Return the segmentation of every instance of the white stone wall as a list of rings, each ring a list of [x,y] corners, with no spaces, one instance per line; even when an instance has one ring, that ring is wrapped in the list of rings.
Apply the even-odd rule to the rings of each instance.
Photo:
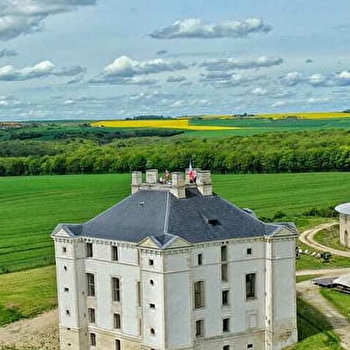
[[[340,214],[339,221],[340,219],[340,229],[339,227],[340,233],[340,240],[341,244],[349,248],[350,248],[350,215],[344,214]]]
[[[254,349],[278,350],[296,341],[295,291],[294,268],[295,248],[294,239],[278,238],[265,241],[261,238],[253,239],[216,242],[166,250],[162,252],[158,249],[140,248],[135,245],[116,242],[118,246],[118,261],[112,261],[111,242],[90,240],[93,244],[93,258],[86,258],[85,241],[68,239],[56,240],[55,245],[58,282],[58,293],[60,310],[61,346],[62,350],[71,349],[83,350],[88,349],[89,333],[94,332],[97,336],[97,350],[111,350],[116,338],[120,339],[125,350],[147,349],[220,350],[225,345],[230,345],[232,349],[246,349],[248,344],[252,344]],[[194,309],[194,285],[195,281],[205,281],[205,308]],[[250,273],[256,273],[256,297],[246,301],[245,276]],[[227,246],[228,281],[221,281],[221,245]],[[121,302],[112,302],[112,277],[119,277],[121,285]],[[86,273],[94,273],[96,297],[87,297],[86,280]],[[204,337],[195,337],[195,321],[204,319]],[[121,330],[114,330],[113,325],[113,313],[121,313]],[[88,324],[88,307],[94,307],[96,311],[96,324]],[[229,305],[222,306],[222,290],[229,290]],[[230,318],[230,331],[224,333],[222,327],[222,318]],[[141,282],[141,306],[138,300],[138,281]],[[198,254],[202,254],[202,266],[198,265]],[[69,288],[69,292],[64,291],[65,286]]]

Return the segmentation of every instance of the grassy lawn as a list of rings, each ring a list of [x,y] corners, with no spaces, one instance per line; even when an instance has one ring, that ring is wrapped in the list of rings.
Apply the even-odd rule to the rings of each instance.
[[[310,280],[316,278],[320,277],[322,275],[318,275],[316,274],[314,275],[308,275],[296,276],[296,283],[300,283],[301,282]]]
[[[14,321],[23,318],[35,316],[43,311],[57,306],[56,293],[56,289],[55,266],[48,266],[46,267],[7,274],[0,275],[0,326]]]
[[[296,260],[296,269],[299,270],[312,269],[335,268],[350,267],[350,259],[345,257],[333,255],[331,261],[327,263],[325,263],[320,259],[316,257],[309,255],[302,254],[299,259]],[[307,249],[311,252],[315,251],[318,252],[318,251],[303,244],[299,241],[298,246],[303,250]]]
[[[330,324],[319,311],[312,306],[301,299],[297,299],[297,311],[298,333],[298,338],[299,342],[295,346],[288,348],[291,350],[317,350],[339,350],[343,349],[340,345],[339,337],[331,330],[332,328]]]
[[[335,249],[344,251],[348,251],[350,250],[340,243],[339,230],[339,225],[320,231],[314,236],[314,240],[319,243],[323,245],[328,246]]]
[[[0,273],[8,272],[53,264],[53,244],[49,235],[58,222],[69,222],[76,223],[83,222],[101,212],[130,194],[129,184],[131,179],[129,174],[102,175],[33,176],[29,177],[0,177],[0,215],[2,224],[0,228]],[[278,213],[277,221],[295,220],[301,231],[311,224],[320,222],[320,218],[306,218],[298,215],[312,208],[326,208],[347,201],[350,196],[350,189],[347,185],[350,179],[350,173],[309,173],[299,174],[214,175],[214,190],[220,195],[239,206],[253,209],[259,217],[274,218]],[[310,256],[302,259],[297,263],[304,268],[309,268]],[[344,266],[341,260],[338,266]],[[315,267],[325,265],[320,263]]]
[[[323,288],[321,289],[320,290],[321,294],[333,304],[338,311],[350,320],[350,295],[345,293],[339,292],[340,291],[329,289]]]

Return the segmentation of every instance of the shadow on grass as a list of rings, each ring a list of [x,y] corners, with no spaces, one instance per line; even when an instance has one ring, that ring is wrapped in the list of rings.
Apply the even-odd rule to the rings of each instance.
[[[314,307],[303,300],[297,297],[297,312],[298,334],[298,340],[300,341],[318,333],[332,330],[332,325],[327,321],[322,313]]]
[[[15,321],[17,321],[25,317],[17,310],[15,309],[10,309],[0,306],[0,327]]]

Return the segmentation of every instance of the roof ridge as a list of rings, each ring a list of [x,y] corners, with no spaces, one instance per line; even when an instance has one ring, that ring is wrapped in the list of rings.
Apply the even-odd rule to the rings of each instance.
[[[164,226],[163,230],[164,234],[168,234],[169,219],[170,207],[170,192],[167,192],[166,204],[164,220]]]

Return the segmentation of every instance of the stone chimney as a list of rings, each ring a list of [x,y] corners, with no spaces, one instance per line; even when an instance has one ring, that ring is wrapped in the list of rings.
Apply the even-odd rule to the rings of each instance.
[[[209,196],[213,194],[212,187],[212,183],[211,174],[210,170],[201,170],[197,172],[197,177],[196,181],[197,187],[200,193],[204,196]]]
[[[133,171],[132,174],[132,181],[131,186],[132,194],[136,193],[140,188],[142,184],[142,172],[140,171]]]
[[[183,176],[183,174],[179,172],[173,172],[172,175],[172,183],[170,191],[172,194],[178,198],[186,198],[185,183]]]
[[[150,170],[146,170],[146,184],[154,184],[158,183],[158,170],[156,169],[148,169]]]

